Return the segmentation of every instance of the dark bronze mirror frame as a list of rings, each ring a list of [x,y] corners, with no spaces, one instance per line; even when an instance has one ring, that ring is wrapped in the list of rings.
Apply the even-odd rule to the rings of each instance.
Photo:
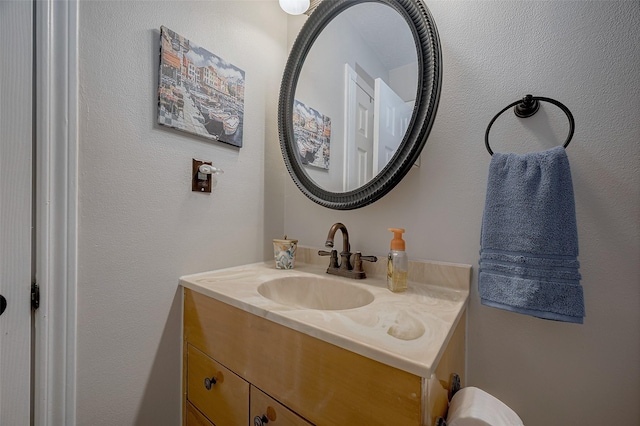
[[[320,205],[337,210],[350,210],[366,206],[381,198],[397,185],[413,166],[418,159],[433,125],[439,101],[442,82],[442,59],[440,41],[435,23],[428,9],[422,0],[326,0],[321,3],[306,21],[296,39],[286,64],[280,91],[278,111],[278,126],[281,150],[288,170],[297,187],[309,198]],[[295,92],[299,76],[306,56],[317,37],[333,18],[354,5],[371,1],[388,5],[399,13],[406,21],[414,37],[418,62],[418,84],[415,105],[410,125],[399,148],[387,166],[367,184],[352,191],[340,193],[327,191],[321,188],[306,175],[296,152],[292,119]]]

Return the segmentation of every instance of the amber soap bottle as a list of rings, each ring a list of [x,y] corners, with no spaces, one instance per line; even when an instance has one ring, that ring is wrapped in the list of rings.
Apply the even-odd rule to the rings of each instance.
[[[395,292],[402,292],[407,289],[408,277],[408,258],[405,249],[405,242],[402,238],[402,235],[405,231],[405,229],[399,228],[388,228],[389,231],[394,233],[394,237],[391,241],[390,248],[391,249],[388,255],[387,276],[387,286],[390,291]]]

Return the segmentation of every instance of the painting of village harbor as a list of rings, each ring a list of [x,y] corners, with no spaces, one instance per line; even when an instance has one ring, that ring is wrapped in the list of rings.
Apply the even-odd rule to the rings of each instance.
[[[329,169],[330,163],[330,148],[331,126],[331,119],[312,108],[297,100],[294,100],[293,125],[295,141],[302,164],[308,165],[324,169]]]
[[[242,148],[243,138],[243,124],[245,72],[205,49],[196,45],[186,38],[163,26],[161,30],[160,49],[160,65],[158,99],[158,123],[162,125],[233,145]]]

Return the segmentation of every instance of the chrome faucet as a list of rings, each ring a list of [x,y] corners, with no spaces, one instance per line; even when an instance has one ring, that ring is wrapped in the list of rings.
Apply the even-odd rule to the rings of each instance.
[[[336,223],[330,228],[325,245],[326,247],[333,248],[334,244],[335,233],[340,229],[343,239],[343,248],[340,254],[341,261],[338,265],[338,259],[337,250],[326,251],[321,250],[317,253],[321,256],[330,256],[330,264],[327,270],[327,273],[355,279],[362,279],[367,278],[362,265],[362,261],[377,262],[377,256],[363,256],[359,251],[355,253],[353,267],[351,263],[351,254],[348,232],[346,226],[341,223]]]

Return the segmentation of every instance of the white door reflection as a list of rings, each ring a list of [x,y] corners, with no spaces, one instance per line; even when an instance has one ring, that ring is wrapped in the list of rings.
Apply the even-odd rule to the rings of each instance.
[[[345,102],[347,106],[345,141],[344,185],[342,190],[347,191],[359,188],[368,182],[380,172],[389,162],[399,147],[406,132],[413,110],[414,101],[405,101],[386,83],[380,78],[376,78],[374,82],[375,89],[371,87],[360,74],[345,64],[346,81],[345,88]]]
[[[406,132],[413,111],[414,101],[407,102],[403,99],[381,79],[377,78],[375,81],[375,90],[374,115],[379,119],[375,120],[373,141],[374,145],[373,174],[376,175],[387,165],[399,147]]]
[[[374,148],[374,90],[361,78],[356,75],[355,88],[355,99],[346,98],[348,108],[347,121],[348,134],[344,135],[346,139],[345,148],[345,179],[343,190],[347,191],[360,187],[372,179]],[[348,65],[345,68],[349,74],[353,72]],[[355,123],[349,122],[355,118]]]

